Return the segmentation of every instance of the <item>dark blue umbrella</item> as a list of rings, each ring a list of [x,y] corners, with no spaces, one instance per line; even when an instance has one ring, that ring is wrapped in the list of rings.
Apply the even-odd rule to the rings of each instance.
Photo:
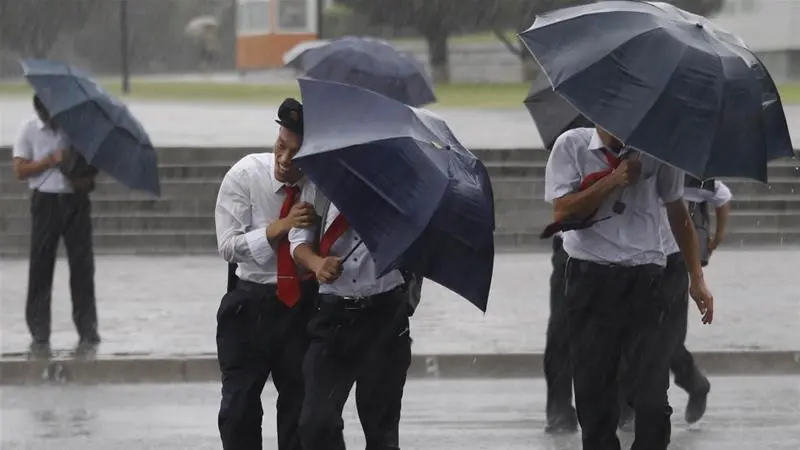
[[[299,79],[304,107],[304,143],[295,159],[299,167],[337,206],[360,235],[374,257],[380,274],[395,268],[407,268],[454,291],[485,311],[492,277],[494,254],[494,210],[492,188],[485,165],[459,143],[443,120],[428,111],[411,107],[373,92],[350,85],[310,79]]]
[[[54,121],[68,136],[73,147],[91,164],[130,188],[161,195],[156,153],[146,132],[136,118],[130,113],[125,105],[107,93],[84,72],[65,63],[43,60],[26,60],[21,63],[26,79],[31,84]]]
[[[551,149],[556,139],[567,130],[580,127],[591,127],[595,125],[584,117],[562,97],[553,90],[544,72],[539,72],[532,84],[524,103],[536,125],[546,149]]]
[[[715,27],[708,20],[664,3],[616,0],[563,9],[539,16],[531,28],[519,35],[547,75],[554,89],[586,117],[629,145],[688,172],[698,178],[723,177],[742,177],[767,182],[767,160],[794,155],[778,92],[762,63],[738,38]]]
[[[371,38],[355,37],[345,37],[334,41],[327,45],[308,50],[299,58],[299,65],[306,76],[322,80],[339,82],[354,85],[374,91],[396,100],[412,106],[421,106],[436,102],[433,84],[421,63],[410,53],[400,51],[386,41]]]

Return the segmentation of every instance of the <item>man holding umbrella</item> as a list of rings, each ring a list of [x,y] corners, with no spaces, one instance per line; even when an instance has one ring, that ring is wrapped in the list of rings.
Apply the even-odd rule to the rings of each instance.
[[[670,440],[670,410],[667,399],[669,356],[672,352],[663,324],[673,298],[660,290],[663,268],[667,262],[660,239],[661,209],[665,204],[670,224],[691,276],[691,294],[703,313],[703,323],[710,323],[713,316],[713,300],[704,282],[696,235],[687,209],[682,200],[684,173],[652,158],[624,148],[621,142],[599,127],[569,130],[557,139],[547,163],[545,199],[553,204],[557,226],[564,230],[564,249],[568,255],[565,300],[568,310],[569,344],[573,370],[577,411],[582,430],[584,450],[620,449],[616,431],[619,416],[618,397],[618,371],[623,354],[635,370],[636,439],[632,449],[665,450]]]
[[[71,145],[66,135],[56,124],[38,96],[34,96],[33,103],[36,116],[25,123],[13,148],[14,173],[17,180],[27,180],[32,193],[31,200],[32,227],[26,317],[32,337],[31,352],[34,356],[49,357],[50,351],[52,284],[59,240],[63,237],[70,269],[70,288],[73,306],[73,319],[79,335],[77,354],[82,355],[92,352],[99,343],[94,280],[94,260],[92,246],[91,204],[89,197],[97,171],[71,150]],[[79,160],[82,162],[79,173],[73,171]]]
[[[224,450],[254,450],[262,448],[262,416],[261,393],[270,374],[278,392],[277,411],[278,450],[301,450],[297,429],[303,395],[302,361],[308,345],[306,327],[313,310],[317,284],[307,279],[291,258],[287,234],[292,227],[308,227],[315,221],[314,207],[305,199],[313,199],[315,190],[291,160],[303,141],[303,106],[295,99],[285,99],[278,111],[279,134],[272,153],[251,154],[236,163],[223,178],[218,195],[215,217],[219,254],[229,263],[238,263],[237,277],[222,300],[217,313],[217,349],[222,378],[222,396],[218,423]]]

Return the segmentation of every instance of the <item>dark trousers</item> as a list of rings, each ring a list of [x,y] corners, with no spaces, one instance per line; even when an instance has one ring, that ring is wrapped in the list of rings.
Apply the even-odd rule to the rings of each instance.
[[[400,289],[368,298],[368,304],[359,305],[345,299],[325,295],[321,296],[318,310],[308,327],[312,340],[305,358],[303,370],[306,384],[305,397],[300,423],[300,431],[304,450],[344,450],[342,410],[354,384],[356,385],[356,403],[368,450],[399,450],[399,424],[403,391],[411,358],[407,295]]]
[[[685,346],[688,324],[689,294],[689,284],[687,268],[681,254],[676,252],[668,257],[667,265],[665,269],[663,287],[664,295],[672,296],[672,306],[667,321],[668,338],[675,347],[670,360],[670,368],[675,378],[675,384],[690,394],[696,393],[705,388],[704,377],[695,363],[693,357]],[[630,404],[632,400],[633,375],[627,366],[624,365],[621,376],[621,386],[626,389],[622,394],[622,400]]]
[[[81,340],[93,342],[99,340],[97,328],[97,316],[94,281],[94,259],[92,243],[91,206],[88,194],[55,194],[33,191],[31,199],[31,211],[32,221],[28,289],[26,308],[26,318],[33,340],[40,343],[49,342],[51,330],[52,285],[59,241],[63,236],[70,270],[70,289],[73,308],[72,317]]]
[[[303,283],[303,294],[299,303],[290,309],[276,298],[275,285],[261,285],[238,280],[237,288],[223,296],[217,315],[217,350],[222,379],[222,397],[218,419],[218,424],[224,450],[260,450],[262,446],[262,413],[261,394],[270,374],[278,393],[277,406],[278,450],[302,450],[297,429],[303,396],[302,361],[308,345],[306,327],[313,310],[317,287],[315,283]]]
[[[569,337],[567,325],[567,306],[564,298],[565,294],[565,287],[566,269],[568,256],[563,249],[563,240],[556,236],[553,240],[552,271],[550,279],[550,314],[547,327],[546,342],[544,354],[544,370],[547,387],[547,401],[546,412],[548,421],[553,420],[566,414],[572,414],[572,378],[569,354]]]
[[[569,258],[567,265],[567,284],[565,300],[567,304],[570,354],[572,363],[577,413],[582,430],[583,450],[620,450],[620,444],[616,434],[619,417],[619,373],[623,356],[634,372],[634,408],[636,413],[634,450],[665,450],[669,444],[671,410],[668,405],[667,392],[669,384],[669,358],[673,349],[665,335],[665,318],[669,313],[670,299],[661,294],[662,268],[654,265],[632,267],[606,266]]]

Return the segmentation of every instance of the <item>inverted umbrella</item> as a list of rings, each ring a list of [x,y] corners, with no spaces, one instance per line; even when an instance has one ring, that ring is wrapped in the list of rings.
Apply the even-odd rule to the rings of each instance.
[[[544,72],[540,72],[534,80],[524,103],[535,123],[546,149],[551,149],[557,138],[567,130],[582,127],[593,127],[594,125],[584,117],[562,97],[553,90]]]
[[[92,165],[105,172],[129,188],[160,195],[160,186],[156,153],[147,133],[137,119],[130,113],[125,105],[107,93],[84,72],[65,63],[43,60],[27,60],[22,62],[24,74],[56,124],[65,132],[74,148]]]
[[[304,142],[295,159],[297,164],[340,210],[359,234],[375,259],[379,273],[383,274],[394,268],[407,268],[440,284],[463,296],[482,310],[486,309],[494,262],[494,212],[492,188],[485,165],[458,142],[444,121],[428,111],[411,107],[371,91],[350,85],[303,78],[299,80],[304,107]]]
[[[305,52],[299,60],[299,66],[306,76],[322,80],[346,83],[368,89],[412,106],[421,106],[436,102],[433,84],[421,63],[410,53],[400,51],[386,41],[364,37],[344,37]]]
[[[587,118],[604,128],[623,142],[700,178],[719,177],[742,177],[767,182],[767,160],[793,155],[791,142],[777,89],[762,63],[739,39],[713,26],[708,20],[662,3],[616,0],[568,8],[538,16],[532,27],[519,36],[547,75],[554,89]]]

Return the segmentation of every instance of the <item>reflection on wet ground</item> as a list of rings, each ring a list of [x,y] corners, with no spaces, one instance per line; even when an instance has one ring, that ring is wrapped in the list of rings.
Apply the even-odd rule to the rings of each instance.
[[[217,384],[174,384],[164,385],[46,386],[2,389],[2,450],[36,449],[41,450],[217,449],[216,410],[220,390]],[[552,437],[544,434],[543,394],[544,386],[542,380],[463,380],[459,381],[413,381],[407,387],[402,432],[404,450],[428,449],[579,450],[580,446],[578,435]],[[673,407],[673,450],[797,450],[800,446],[800,377],[714,378],[707,416],[698,425],[688,426],[682,418],[686,395],[675,390],[671,391]],[[264,420],[265,448],[274,448],[274,393],[269,387],[263,396],[268,414]],[[353,404],[349,404],[345,414],[349,448],[364,448]],[[623,445],[630,445],[632,435],[622,434]]]

